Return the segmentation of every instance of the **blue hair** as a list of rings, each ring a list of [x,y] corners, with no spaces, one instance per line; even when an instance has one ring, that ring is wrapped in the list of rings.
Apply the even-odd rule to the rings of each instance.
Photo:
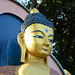
[[[34,13],[27,15],[25,18],[25,20],[21,27],[21,32],[24,32],[26,28],[32,24],[37,23],[39,23],[50,27],[54,29],[54,25],[49,21],[48,21],[44,15],[40,13]]]

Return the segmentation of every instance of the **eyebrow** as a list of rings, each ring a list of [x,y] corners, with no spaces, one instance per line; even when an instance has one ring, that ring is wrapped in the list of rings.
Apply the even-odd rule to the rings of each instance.
[[[55,37],[53,36],[55,35],[50,34],[49,33],[48,37],[51,36]]]
[[[31,32],[38,32],[36,31],[42,32],[45,36],[45,33],[43,31],[39,30],[35,30]]]

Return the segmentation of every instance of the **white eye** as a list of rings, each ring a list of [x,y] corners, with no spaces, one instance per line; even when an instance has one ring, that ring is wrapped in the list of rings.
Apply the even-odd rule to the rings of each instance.
[[[47,39],[50,41],[48,42],[53,42],[53,40],[51,39]]]
[[[32,36],[34,37],[43,39],[43,36],[39,35],[34,35],[36,36]]]

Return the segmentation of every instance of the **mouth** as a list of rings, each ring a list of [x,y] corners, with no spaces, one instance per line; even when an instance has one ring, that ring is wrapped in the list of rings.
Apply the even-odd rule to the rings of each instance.
[[[49,51],[47,49],[41,48],[45,51]]]

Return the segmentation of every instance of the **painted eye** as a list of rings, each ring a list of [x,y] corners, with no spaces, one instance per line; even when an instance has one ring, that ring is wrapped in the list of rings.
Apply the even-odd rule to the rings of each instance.
[[[32,36],[34,37],[43,39],[43,36],[39,35],[34,35],[36,36]]]
[[[47,39],[50,41],[48,42],[53,42],[53,40],[51,39]]]

